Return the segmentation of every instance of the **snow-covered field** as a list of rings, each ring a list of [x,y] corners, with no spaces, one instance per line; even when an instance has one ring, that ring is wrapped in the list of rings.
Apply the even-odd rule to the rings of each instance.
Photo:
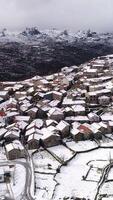
[[[95,141],[81,141],[77,143],[76,143],[73,141],[69,142],[66,143],[69,148],[76,152],[89,150],[97,147],[97,145]]]
[[[83,153],[74,158],[66,167],[62,167],[61,172],[61,173],[56,176],[56,179],[59,184],[56,189],[56,191],[54,197],[55,200],[62,199],[65,197],[69,197],[74,196],[94,200],[95,195],[97,190],[97,182],[95,182],[95,180],[98,181],[101,175],[101,171],[98,170],[98,168],[93,168],[92,169],[89,173],[88,178],[89,181],[87,181],[83,180],[83,176],[86,176],[90,166],[88,166],[88,162],[92,160],[100,160],[100,162],[96,163],[96,165],[98,167],[98,163],[100,168],[100,163],[103,168],[103,161],[105,165],[105,160],[109,160],[109,154],[110,152],[112,159],[113,157],[113,150],[107,149],[100,149],[87,153]],[[102,161],[102,165],[101,163]]]
[[[94,200],[97,190],[98,183],[102,175],[103,170],[110,162],[113,158],[113,149],[111,148],[103,149],[105,148],[100,148],[95,150],[91,150],[92,149],[96,148],[97,146],[96,142],[89,141],[85,141],[76,143],[72,141],[70,142],[66,142],[66,144],[69,148],[62,145],[56,146],[47,149],[50,151],[41,151],[38,153],[34,154],[33,159],[35,166],[35,173],[36,191],[35,195],[37,200],[62,200],[66,198],[76,197],[89,199]],[[112,195],[113,187],[112,182],[108,182],[103,184],[98,194],[103,194],[107,192],[110,195]],[[63,161],[67,161],[67,166],[63,165],[54,158],[49,152],[50,152],[55,156],[55,155]],[[113,179],[113,170],[112,167],[108,175],[108,180]],[[78,154],[74,156],[73,150],[74,151],[79,153]],[[105,142],[109,143],[111,140],[106,140]],[[87,150],[90,150],[90,152],[83,152]],[[59,173],[56,169],[60,168]],[[108,200],[111,200],[109,195]],[[73,151],[70,150],[70,147]],[[69,159],[73,157],[71,160]]]
[[[108,175],[108,180],[113,180],[113,168],[111,168]]]
[[[113,198],[113,182],[106,182],[106,184],[105,182],[100,190],[100,194],[103,195],[103,194],[112,195],[112,200]],[[109,199],[108,198],[108,200],[109,200]]]
[[[56,146],[48,148],[49,151],[53,153],[58,157],[62,160],[60,161],[65,161],[70,159],[74,154],[74,153],[64,146],[63,145],[60,145]]]
[[[60,166],[60,163],[56,160],[55,159],[53,156],[46,151],[42,150],[44,151],[41,151],[37,153],[34,154],[33,159],[34,164],[35,168],[35,171],[47,173],[55,173],[57,168]]]
[[[111,145],[112,140],[108,139],[104,139],[106,140],[100,142],[101,146],[108,146],[108,148],[100,148],[94,149],[98,147],[96,142],[92,141],[85,141],[76,143],[73,141],[65,141],[67,147],[63,145],[60,145],[48,148],[48,150],[41,149],[37,152],[33,154],[33,160],[35,175],[35,194],[36,200],[63,200],[67,198],[70,199],[73,197],[86,198],[86,200],[91,199],[89,200],[94,200],[97,192],[99,182],[102,176],[103,170],[113,159],[113,148],[109,148]],[[1,197],[4,193],[10,196],[12,195],[15,199],[20,200],[24,191],[26,178],[26,170],[23,165],[19,164],[15,164],[15,168],[12,172],[11,183],[6,185],[7,184],[0,184],[0,195]],[[101,195],[105,197],[107,193],[106,199],[102,198],[102,200],[113,200],[113,168],[111,168],[108,175],[107,180],[109,182],[104,182],[101,187],[99,191],[99,195],[97,198],[99,200],[100,196]],[[25,159],[20,159],[20,160],[24,165]],[[90,152],[85,152],[88,150]]]
[[[45,175],[41,174],[36,174],[36,200],[48,200],[52,199],[53,191],[56,184],[55,179],[54,181],[54,176],[52,175],[47,175],[43,174]]]

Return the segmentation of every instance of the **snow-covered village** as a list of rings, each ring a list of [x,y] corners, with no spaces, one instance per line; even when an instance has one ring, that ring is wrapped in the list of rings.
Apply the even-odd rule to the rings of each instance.
[[[15,82],[0,82],[0,199],[33,200],[112,200],[113,198],[113,55],[109,55],[93,59],[86,63],[79,66],[63,67],[59,73],[55,73],[47,76],[37,76],[23,81]]]

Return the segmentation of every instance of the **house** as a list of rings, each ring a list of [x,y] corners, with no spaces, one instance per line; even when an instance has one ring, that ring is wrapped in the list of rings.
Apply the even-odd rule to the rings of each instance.
[[[5,123],[8,124],[14,123],[15,119],[15,117],[19,115],[19,112],[16,110],[10,109],[12,110],[8,110],[7,114],[6,112]]]
[[[81,124],[78,122],[74,122],[71,124],[73,126],[71,127],[77,129]]]
[[[47,121],[45,122],[47,127],[50,126],[54,126],[54,127],[59,123],[56,121],[51,119],[47,119],[49,120],[45,120]]]
[[[102,96],[106,96],[110,97],[111,93],[111,90],[109,89],[105,89],[107,88],[104,89],[91,92],[88,92],[87,95],[87,100],[91,103],[96,103],[94,104],[98,103],[98,98]]]
[[[62,93],[57,91],[53,91],[53,99],[55,100],[59,100],[61,102],[63,95]]]
[[[98,140],[101,140],[102,138],[102,132],[97,129],[94,129],[93,132],[93,137]]]
[[[0,98],[4,98],[2,99],[7,100],[9,97],[8,91],[2,90],[4,91],[0,91]]]
[[[7,141],[10,142],[8,141],[18,140],[20,136],[20,130],[15,128],[12,129],[7,131],[4,136],[5,141]]]
[[[87,116],[69,116],[71,117],[66,117],[65,120],[66,121],[69,123],[78,122],[82,123],[89,122],[89,120]]]
[[[55,133],[51,131],[46,128],[45,129],[44,127],[42,131],[43,135],[41,138],[41,142],[42,146],[46,147],[44,148],[55,146],[60,144],[61,143],[61,139],[59,134],[53,134]]]
[[[90,126],[88,125],[90,124],[85,123],[83,124],[82,124],[77,128],[79,129],[82,134],[83,132],[83,136],[84,140],[88,140],[93,138],[93,133]]]
[[[98,97],[96,93],[94,92],[89,92],[87,93],[86,94],[86,99],[88,103],[97,104],[98,102]]]
[[[59,130],[55,127],[51,125],[45,128],[48,129],[47,130],[55,134],[58,134],[59,132]],[[44,128],[43,130],[42,128],[42,131],[46,129]],[[44,134],[44,133],[43,132],[43,134]]]
[[[51,101],[48,105],[51,107],[58,107],[60,105],[60,101],[58,100],[55,100]]]
[[[94,122],[99,122],[100,121],[100,117],[95,113],[94,112],[90,112],[88,115],[88,117],[91,123]]]
[[[76,128],[72,128],[70,132],[71,135],[74,141],[76,141],[76,142],[84,140],[84,138],[83,134],[80,130]]]
[[[55,100],[57,100],[61,102],[62,98],[62,96],[63,96],[61,92],[55,91],[51,91],[44,94],[44,99],[49,99],[50,101]]]
[[[93,69],[89,67],[88,66],[86,70],[84,70],[84,75],[88,77],[93,78],[98,76],[98,72],[97,74],[98,70],[97,68],[93,68]]]
[[[109,121],[108,124],[110,131],[110,133],[113,133],[113,121]]]
[[[47,79],[42,79],[42,77],[37,81],[37,85],[45,86],[49,86],[50,85],[49,81],[45,80]]]
[[[74,110],[74,115],[79,116],[77,115],[81,115],[84,116],[85,114],[85,106],[81,105],[74,105],[73,107],[72,105],[73,112]]]
[[[107,123],[105,123],[101,121],[100,123],[99,121],[99,124],[103,130],[103,133],[105,134],[109,133],[107,134],[111,133],[110,130],[109,124]]]
[[[15,124],[15,128],[16,127],[22,131],[23,132],[26,128],[28,125],[28,123],[24,121],[19,121]]]
[[[4,102],[4,100],[1,96],[0,99],[0,104]]]
[[[29,150],[34,149],[38,149],[40,146],[40,141],[41,135],[40,135],[36,133],[29,135],[28,139],[27,140],[27,147]]]
[[[55,107],[56,108],[51,108],[48,113],[48,118],[51,119],[56,120],[54,121],[59,121],[64,119],[64,115],[63,111],[59,108]]]
[[[33,120],[27,127],[26,130],[28,130],[32,128],[42,129],[41,128],[43,127],[44,123],[45,122],[41,119],[37,119]]]
[[[19,109],[21,114],[27,113],[25,112],[29,109],[29,105],[27,104],[24,104],[20,105]]]
[[[83,124],[87,126],[86,127],[90,129],[93,135],[92,134],[92,138],[98,139],[96,140],[102,139],[102,132],[99,130],[93,127],[92,124],[88,124],[87,123]]]
[[[16,140],[11,143],[5,145],[6,155],[9,160],[12,160],[20,158],[24,158],[25,156],[25,151],[23,146],[19,140]]]
[[[103,134],[107,134],[108,132],[108,128],[107,124],[103,123],[104,122],[97,123],[93,122],[95,123],[92,123],[92,127],[96,129],[97,130],[98,130]]]
[[[70,107],[68,106],[64,108],[64,113],[65,117],[73,116],[74,114],[74,110]]]
[[[85,106],[85,101],[83,100],[74,100],[71,98],[66,97],[63,99],[62,106],[64,107],[77,105],[81,105]]]
[[[36,126],[30,126],[32,127],[27,127],[27,129],[25,133],[25,137],[28,138],[29,136],[29,135],[33,134],[37,134],[42,135],[42,134],[41,130],[35,127]]]
[[[19,115],[17,116],[15,116],[15,122],[16,122],[20,121],[18,122],[23,121],[25,122],[28,123],[30,122],[30,116],[24,116],[20,115],[22,116]]]
[[[68,122],[61,120],[63,121],[60,121],[56,127],[59,131],[62,138],[64,138],[68,136],[69,136],[70,131],[70,127],[69,123],[66,123]]]
[[[23,84],[19,83],[15,83],[13,89],[15,91],[21,90],[23,88]]]
[[[6,116],[6,113],[3,108],[1,109],[0,110],[0,117],[2,117],[2,118]]]
[[[16,102],[15,98],[10,98],[7,104],[7,108],[17,108],[17,100]]]
[[[51,107],[47,105],[43,106],[40,105],[38,108],[39,108],[38,111],[37,115],[38,117],[43,119],[46,118],[47,118],[47,113],[50,111]]]
[[[16,93],[15,91],[15,98],[18,99],[24,96],[27,96],[27,92],[26,91],[22,91],[21,93],[21,91],[17,91]]]
[[[99,103],[101,106],[105,106],[109,104],[110,102],[110,97],[104,95],[104,96],[99,97],[98,99]]]
[[[102,121],[104,122],[113,121],[113,113],[111,112],[104,112],[106,113],[102,113],[101,118]]]
[[[28,96],[29,95],[33,95],[34,91],[34,87],[33,86],[29,87],[29,89],[27,91]]]
[[[4,136],[7,131],[7,129],[5,128],[0,128],[0,140],[3,139]]]
[[[29,111],[28,109],[26,113],[30,116],[31,119],[35,119],[37,115],[38,111],[38,108],[36,107],[32,107],[34,108],[30,108]]]

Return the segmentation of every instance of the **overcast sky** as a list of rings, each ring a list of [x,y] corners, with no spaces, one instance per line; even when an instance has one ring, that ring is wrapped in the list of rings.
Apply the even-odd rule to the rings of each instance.
[[[0,0],[0,28],[4,28],[5,27],[9,29],[15,30],[18,29],[22,29],[25,27],[37,26],[40,29],[48,29],[52,28],[65,29],[69,29],[73,31],[77,31],[81,29],[84,30],[89,29],[102,32],[105,31],[107,32],[112,31],[113,33],[113,0]]]

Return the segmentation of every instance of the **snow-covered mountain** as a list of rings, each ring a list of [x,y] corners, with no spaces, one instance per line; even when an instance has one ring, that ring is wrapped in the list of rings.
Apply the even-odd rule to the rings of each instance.
[[[26,28],[24,31],[20,32],[10,32],[6,29],[4,27],[4,29],[0,31],[0,42],[21,42],[26,43],[27,41],[27,44],[31,43],[31,42],[36,44],[44,40],[52,39],[55,41],[60,42],[64,41],[73,42],[81,40],[83,41],[92,42],[92,41],[95,42],[99,41],[101,42],[103,41],[104,43],[107,39],[107,42],[113,43],[113,33],[101,33],[99,34],[95,32],[91,32],[90,30],[86,31],[79,31],[76,33],[70,32],[72,31],[63,30],[63,31],[55,29],[49,30],[38,30],[38,28],[34,27],[30,28]]]
[[[42,75],[51,73],[56,72],[62,68],[60,67],[69,66],[74,64],[78,65],[91,59],[94,57],[113,53],[113,33],[105,33],[99,34],[95,32],[91,32],[90,30],[86,31],[80,31],[76,33],[72,33],[71,31],[64,30],[62,31],[54,29],[50,30],[40,30],[35,27],[31,28],[27,28],[21,32],[10,32],[4,28],[0,33],[0,80],[19,80],[31,77],[32,76],[38,74]]]

